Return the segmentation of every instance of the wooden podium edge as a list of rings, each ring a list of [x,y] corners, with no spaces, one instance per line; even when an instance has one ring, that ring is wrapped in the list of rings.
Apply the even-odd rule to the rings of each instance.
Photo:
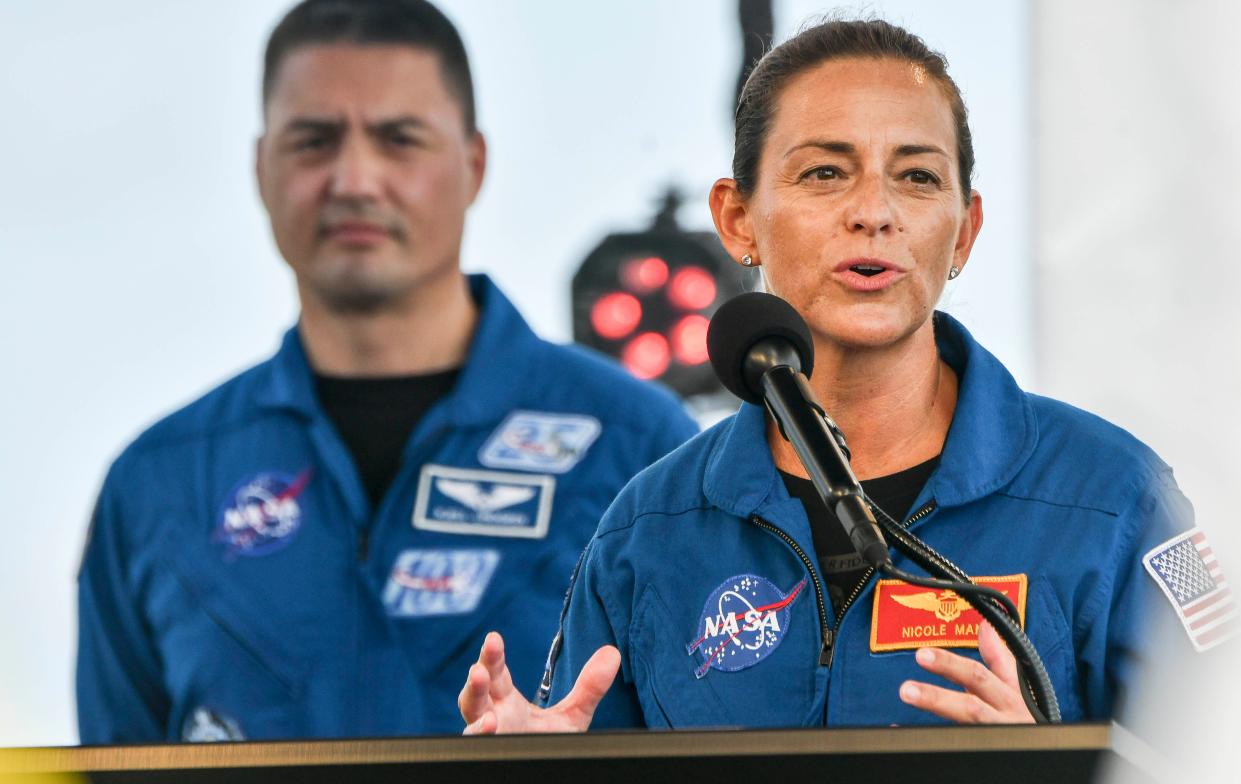
[[[476,762],[527,760],[707,757],[713,756],[883,754],[988,751],[1111,750],[1116,724],[1092,724],[1028,726],[975,726],[723,731],[719,730],[598,732],[581,735],[518,735],[487,737],[444,736],[376,739],[0,749],[0,774],[247,768],[363,764]]]

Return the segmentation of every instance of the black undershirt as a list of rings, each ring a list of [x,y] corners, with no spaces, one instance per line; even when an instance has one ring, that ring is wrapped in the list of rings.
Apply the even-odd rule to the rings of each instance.
[[[811,481],[780,471],[781,476],[790,495],[801,501],[807,512],[820,569],[833,607],[839,610],[845,597],[850,596],[858,586],[866,572],[866,568],[850,542],[837,518],[825,507]],[[909,513],[914,502],[939,462],[937,457],[898,473],[861,482],[864,492],[880,507],[895,519],[903,521]]]
[[[404,447],[416,425],[433,405],[451,390],[459,374],[459,368],[432,374],[376,378],[342,378],[315,374],[314,381],[320,403],[350,452],[373,509],[377,507],[397,473]]]

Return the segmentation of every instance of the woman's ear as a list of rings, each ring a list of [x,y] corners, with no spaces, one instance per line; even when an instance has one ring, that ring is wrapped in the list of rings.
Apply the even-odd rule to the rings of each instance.
[[[970,204],[966,209],[966,213],[959,227],[957,239],[954,248],[953,263],[959,270],[963,270],[982,226],[983,219],[982,195],[976,190],[972,190]]]
[[[752,229],[747,201],[738,188],[735,180],[731,178],[721,178],[714,183],[710,192],[709,203],[716,230],[725,249],[732,258],[740,263],[742,259],[748,257],[752,262],[745,266],[756,266],[759,262],[757,248]]]

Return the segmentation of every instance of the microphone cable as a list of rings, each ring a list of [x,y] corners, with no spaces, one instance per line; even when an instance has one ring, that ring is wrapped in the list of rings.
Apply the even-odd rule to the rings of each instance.
[[[1062,719],[1054,688],[1038,653],[1021,627],[1018,610],[1009,598],[1000,591],[973,583],[966,573],[902,526],[866,495],[865,500],[895,548],[931,574],[939,575],[940,579],[924,577],[906,572],[892,565],[890,560],[881,568],[883,572],[910,584],[941,590],[951,590],[964,597],[995,629],[1010,649],[1018,665],[1019,691],[1027,708],[1037,723],[1060,723]]]

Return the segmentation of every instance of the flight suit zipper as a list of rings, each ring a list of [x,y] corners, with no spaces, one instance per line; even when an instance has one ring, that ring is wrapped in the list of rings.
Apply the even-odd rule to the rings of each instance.
[[[850,595],[837,611],[833,624],[829,624],[823,590],[818,571],[812,561],[796,541],[784,531],[757,515],[752,515],[750,521],[755,525],[778,537],[788,545],[800,559],[810,575],[815,593],[819,619],[821,644],[818,661],[819,666],[830,667],[834,658],[835,644],[839,629],[845,614],[862,592],[875,571],[874,567],[870,567]],[[933,499],[923,506],[903,523],[903,527],[907,528],[928,515],[937,507]]]
[[[829,627],[823,589],[816,569],[811,560],[794,539],[785,532],[757,515],[753,515],[749,520],[755,525],[778,537],[788,545],[801,560],[810,575],[815,593],[819,618],[822,645],[820,651],[819,666],[830,666],[833,640],[832,639],[833,630]]]
[[[869,581],[876,571],[874,567],[868,567],[862,579],[858,581],[853,591],[837,611],[834,625],[824,640],[830,640],[834,643],[845,614],[862,592]],[[914,523],[929,515],[936,507],[936,502],[931,500],[912,515],[901,526],[907,529]],[[828,647],[827,654],[827,665],[829,667],[834,656],[834,649]],[[822,655],[819,662],[822,663]]]

